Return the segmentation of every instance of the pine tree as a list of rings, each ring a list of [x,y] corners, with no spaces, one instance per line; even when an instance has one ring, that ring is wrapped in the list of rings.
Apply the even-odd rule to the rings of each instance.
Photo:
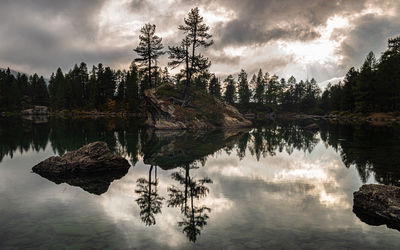
[[[38,81],[38,96],[39,102],[41,105],[45,105],[45,106],[49,105],[49,96],[47,86],[43,76],[41,76]]]
[[[130,69],[127,74],[126,81],[126,100],[128,104],[128,108],[130,111],[137,112],[139,107],[139,91],[138,87],[139,77],[138,68],[134,62],[130,65]]]
[[[221,87],[219,81],[219,79],[213,74],[210,81],[209,88],[209,93],[219,99],[221,99]]]
[[[274,75],[275,76],[269,77],[269,81],[267,83],[265,97],[265,101],[266,103],[271,105],[275,108],[277,108],[278,104],[280,101],[282,89],[280,88],[280,84],[278,80],[279,79],[278,76]]]
[[[83,103],[86,105],[87,105],[88,93],[87,87],[89,79],[89,76],[87,67],[86,63],[82,62],[81,63],[79,67],[79,72],[78,74],[81,87],[80,85],[80,87],[82,91],[82,97],[81,97],[83,101],[81,102]]]
[[[82,83],[83,80],[80,71],[80,69],[77,64],[75,64],[73,69],[65,76],[66,82],[70,89],[70,94],[68,97],[70,104],[71,107],[75,108],[82,107],[84,99],[84,93],[85,83]]]
[[[281,78],[280,83],[282,89],[286,88],[287,86],[287,84],[285,78]]]
[[[305,83],[302,79],[298,84],[295,85],[294,92],[294,103],[296,106],[296,110],[297,112],[302,111],[303,100],[304,98],[306,89],[305,88]]]
[[[293,86],[297,84],[297,81],[295,77],[293,76],[292,76],[288,79],[287,83],[289,86]]]
[[[358,75],[358,70],[357,72],[353,66],[347,73],[344,79],[343,93],[342,100],[342,109],[348,111],[353,112],[355,108],[355,104],[354,89],[355,89]]]
[[[164,67],[163,71],[161,73],[161,78],[162,84],[172,84],[173,82],[173,81],[168,71],[168,68],[166,67]]]
[[[185,67],[182,73],[183,74],[178,74],[178,82],[179,84],[182,79],[184,75],[185,79],[185,91],[187,91],[190,85],[190,76],[189,72],[190,60],[189,51],[190,41],[188,37],[186,37],[186,38],[182,40],[180,45],[178,46],[169,46],[169,50],[168,52],[170,61],[168,62],[168,66],[173,68],[174,69],[184,63]]]
[[[104,73],[102,85],[104,90],[104,94],[107,101],[107,99],[113,100],[115,96],[116,82],[114,71],[109,67],[106,67]]]
[[[24,74],[20,74],[20,72],[17,76],[17,84],[20,91],[21,96],[29,96],[30,92],[31,93],[29,84],[28,79],[28,77]]]
[[[187,18],[184,18],[184,25],[179,25],[179,30],[184,31],[185,37],[179,47],[170,47],[170,59],[173,60],[171,64],[176,66],[182,63],[185,63],[186,78],[185,91],[185,103],[190,102],[190,91],[192,76],[197,73],[207,70],[211,64],[207,58],[200,54],[196,54],[196,49],[203,47],[206,48],[212,45],[214,41],[210,40],[212,36],[208,33],[209,27],[204,22],[203,17],[199,13],[199,9],[196,7],[190,11]]]
[[[364,112],[368,112],[373,111],[375,105],[374,100],[375,96],[374,95],[375,71],[376,65],[376,60],[373,52],[370,52],[360,70],[360,73],[357,82],[355,90],[355,104],[358,111]]]
[[[120,105],[124,106],[124,102],[126,99],[126,84],[127,72],[125,71],[117,70],[115,73],[116,84],[117,86],[117,91],[115,99]]]
[[[162,39],[155,34],[156,26],[153,24],[145,24],[141,29],[141,34],[139,37],[140,41],[138,46],[134,50],[138,55],[139,57],[135,59],[135,62],[139,62],[143,68],[144,67],[147,72],[148,77],[147,79],[149,88],[153,88],[152,80],[151,78],[152,74],[152,70],[154,69],[153,63],[155,64],[160,56],[164,54],[163,50]]]
[[[250,94],[252,98],[251,99],[252,102],[256,102],[256,98],[255,91],[257,83],[257,77],[254,73],[250,81],[250,88],[249,86],[250,90]]]
[[[225,102],[226,102],[232,105],[233,104],[235,103],[236,99],[236,88],[234,79],[232,75],[229,75],[224,81],[226,84],[226,88],[224,98]]]
[[[211,75],[208,70],[206,70],[199,74],[198,73],[194,79],[194,85],[197,91],[198,90],[203,92],[207,92],[208,84],[209,80],[211,76]]]
[[[96,102],[97,98],[98,99],[97,80],[97,67],[93,65],[89,78],[89,80],[87,86],[88,103],[90,107],[94,108],[97,107]]]
[[[311,112],[309,111],[316,107],[320,93],[321,93],[321,91],[314,78],[312,78],[311,81],[308,81],[308,79],[305,83],[305,92],[304,97],[302,103],[303,110],[307,112]]]
[[[249,104],[251,96],[251,92],[250,91],[247,77],[247,73],[242,69],[238,76],[239,88],[238,92],[239,96],[239,104],[243,106],[247,106]]]
[[[377,65],[377,74],[376,78],[380,80],[376,84],[376,96],[379,101],[378,105],[379,105],[381,111],[389,111],[400,110],[400,67],[399,69],[400,61],[400,36],[388,40],[388,48],[383,54],[380,61],[379,65]]]
[[[261,69],[260,69],[257,76],[256,81],[256,86],[255,93],[254,97],[257,104],[264,104],[264,103],[265,84],[263,74]]]

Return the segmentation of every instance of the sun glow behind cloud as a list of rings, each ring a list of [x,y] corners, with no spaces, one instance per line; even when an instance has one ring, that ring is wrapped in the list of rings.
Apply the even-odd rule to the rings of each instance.
[[[345,28],[349,26],[349,19],[345,17],[335,16],[330,18],[329,18],[325,26],[318,28],[318,32],[322,35],[319,38],[312,41],[302,42],[297,41],[293,42],[282,41],[278,42],[280,48],[288,53],[295,55],[296,60],[300,63],[308,64],[317,62],[323,64],[333,63],[331,62],[337,63],[341,61],[341,56],[335,53],[337,49],[340,45],[344,38],[345,37],[337,37],[333,38],[332,35],[335,29]]]
[[[243,68],[251,75],[257,72],[260,68],[264,71],[287,78],[293,75],[299,79],[314,78],[319,82],[342,78],[345,73],[346,61],[341,49],[349,34],[356,26],[356,19],[365,15],[396,15],[384,4],[372,4],[356,13],[345,12],[331,16],[326,22],[313,28],[321,35],[315,39],[306,41],[298,39],[273,39],[265,43],[249,44],[238,43],[226,44],[221,44],[219,37],[226,24],[233,20],[240,19],[240,12],[215,2],[207,2],[207,4],[199,3],[200,12],[211,29],[210,32],[214,35],[215,45],[203,53],[212,60],[212,65],[210,71],[223,78],[230,74],[236,75]],[[174,0],[155,0],[150,2],[138,1],[137,6],[132,4],[132,0],[113,0],[105,3],[98,16],[98,45],[107,48],[124,48],[129,54],[129,62],[126,58],[117,62],[113,62],[113,66],[122,69],[128,68],[131,61],[136,55],[131,50],[137,45],[140,28],[146,23],[153,23],[157,25],[157,35],[163,38],[164,47],[178,44],[183,35],[178,30],[178,25],[182,23],[188,12],[193,5],[189,2]],[[169,59],[165,56],[160,59],[160,65],[165,66]],[[177,73],[179,68],[171,71],[171,73]],[[164,6],[157,10],[156,6]],[[327,84],[322,84],[322,88]]]

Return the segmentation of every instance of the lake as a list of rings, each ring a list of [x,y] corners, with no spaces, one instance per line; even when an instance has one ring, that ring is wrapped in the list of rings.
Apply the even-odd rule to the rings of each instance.
[[[282,121],[260,124],[250,129],[206,132],[154,131],[145,128],[135,121],[98,119],[94,120],[51,120],[47,123],[37,124],[20,119],[2,118],[0,122],[0,249],[74,248],[82,249],[266,249],[397,249],[400,244],[400,232],[382,225],[374,226],[364,223],[352,212],[353,192],[365,183],[400,184],[400,128],[343,125],[318,122],[319,130],[306,129],[309,122]],[[97,140],[105,141],[112,150],[129,160],[132,166],[124,176],[116,178],[95,178],[51,181],[32,172],[33,165],[51,156],[60,155]]]

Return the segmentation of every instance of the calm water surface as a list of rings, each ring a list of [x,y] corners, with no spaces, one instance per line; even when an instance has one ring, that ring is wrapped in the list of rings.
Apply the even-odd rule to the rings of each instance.
[[[371,226],[361,221],[352,211],[352,194],[364,183],[398,184],[400,179],[400,128],[356,126],[345,126],[321,123],[319,132],[305,129],[306,123],[278,122],[264,124],[248,130],[217,131],[208,133],[158,132],[144,129],[133,121],[111,120],[56,120],[41,124],[15,119],[1,119],[0,124],[0,249],[39,248],[63,249],[67,248],[126,249],[186,249],[190,248],[209,249],[397,249],[400,245],[400,232],[383,226]],[[31,172],[32,166],[53,155],[61,155],[96,140],[106,141],[112,150],[128,159],[132,165],[127,174],[119,179],[85,179],[67,180],[56,183]]]

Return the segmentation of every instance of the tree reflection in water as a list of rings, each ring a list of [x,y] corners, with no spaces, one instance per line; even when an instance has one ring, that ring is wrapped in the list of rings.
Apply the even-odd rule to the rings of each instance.
[[[182,232],[187,236],[190,241],[196,242],[198,234],[200,236],[201,231],[207,224],[207,220],[212,209],[204,205],[196,206],[194,200],[199,200],[207,196],[209,192],[209,188],[205,185],[213,183],[210,178],[206,177],[197,180],[193,177],[190,176],[190,170],[198,168],[194,162],[193,164],[184,166],[178,171],[171,174],[172,179],[179,183],[179,186],[171,185],[168,189],[169,196],[168,205],[170,207],[180,207],[181,213],[184,215],[183,220],[178,222],[178,226],[182,228]]]
[[[140,210],[140,217],[143,222],[148,226],[154,225],[156,224],[155,215],[161,213],[163,197],[160,197],[157,190],[158,183],[157,172],[157,166],[153,167],[152,164],[149,169],[149,174],[148,179],[144,178],[139,178],[137,181],[137,189],[134,191],[140,196],[136,201],[139,206]],[[152,173],[154,167],[155,168],[154,179],[152,182]],[[154,187],[152,190],[152,185]]]
[[[168,207],[180,207],[183,217],[178,225],[191,241],[195,242],[202,229],[206,226],[211,210],[206,206],[198,204],[210,191],[207,185],[213,182],[208,178],[197,179],[191,176],[199,163],[204,165],[209,156],[219,152],[235,153],[241,161],[249,154],[259,160],[263,157],[273,156],[280,152],[285,152],[290,155],[295,151],[312,152],[319,142],[334,149],[340,154],[343,164],[348,168],[354,166],[359,173],[360,179],[364,184],[372,175],[378,183],[400,185],[400,127],[373,127],[366,125],[335,124],[321,121],[283,121],[260,124],[250,130],[232,130],[189,133],[182,131],[171,133],[148,130],[138,126],[136,121],[100,119],[75,119],[65,120],[51,119],[47,124],[37,124],[19,119],[0,118],[0,162],[5,156],[12,157],[17,152],[22,154],[31,151],[39,152],[50,146],[56,154],[62,155],[66,151],[74,150],[88,143],[99,140],[107,142],[111,150],[130,159],[133,166],[142,157],[144,163],[149,166],[148,178],[138,178],[136,192],[139,196],[136,201],[140,208],[140,218],[147,225],[154,225],[156,221],[155,216],[161,212],[164,198],[158,194],[157,168],[174,171],[171,176],[175,184],[168,187]],[[306,126],[313,122],[317,123],[320,131],[308,130]],[[81,186],[89,180],[79,181],[77,186]]]
[[[84,145],[97,140],[105,141],[113,151],[129,158],[134,166],[138,159],[138,155],[142,155],[145,163],[149,165],[158,166],[165,170],[171,169],[197,161],[206,161],[207,156],[223,150],[228,153],[236,152],[239,159],[243,159],[248,151],[259,160],[262,157],[273,156],[278,152],[286,151],[289,155],[296,150],[307,152],[312,152],[315,146],[321,141],[338,151],[346,167],[355,166],[359,173],[361,181],[365,183],[373,175],[380,184],[399,184],[400,178],[400,169],[396,166],[400,165],[400,127],[374,127],[366,125],[336,124],[325,122],[318,122],[319,131],[312,131],[305,128],[311,121],[282,121],[265,123],[255,127],[250,131],[219,131],[192,133],[176,132],[171,135],[164,133],[158,134],[139,127],[136,121],[101,119],[52,119],[46,124],[37,124],[19,119],[5,118],[0,118],[0,163],[5,156],[13,157],[15,152],[25,153],[31,150],[36,151],[44,150],[49,142],[55,154],[62,155],[67,151],[74,150]]]

